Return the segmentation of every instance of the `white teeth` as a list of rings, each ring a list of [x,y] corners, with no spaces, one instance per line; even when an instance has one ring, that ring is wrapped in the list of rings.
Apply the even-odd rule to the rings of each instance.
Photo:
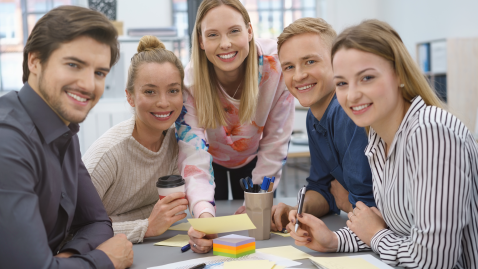
[[[157,114],[155,114],[153,113],[154,116],[158,118],[164,118],[169,117],[171,113],[161,115]]]
[[[364,104],[366,105],[356,106],[357,107],[352,107],[352,110],[357,111],[361,110],[371,105],[369,104]]]
[[[85,98],[83,98],[69,92],[67,92],[68,95],[78,101],[82,102],[86,102],[88,100]]]
[[[302,87],[297,88],[299,91],[308,89],[314,86],[316,84],[312,84]]]
[[[229,59],[235,56],[236,54],[236,52],[233,53],[225,55],[218,55],[220,58],[225,59]]]

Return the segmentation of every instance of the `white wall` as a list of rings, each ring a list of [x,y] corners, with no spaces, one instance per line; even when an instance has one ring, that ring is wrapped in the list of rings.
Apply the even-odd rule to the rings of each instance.
[[[117,21],[124,21],[124,34],[126,35],[129,28],[143,28],[166,27],[172,26],[173,21],[172,16],[172,11],[171,0],[117,0]]]

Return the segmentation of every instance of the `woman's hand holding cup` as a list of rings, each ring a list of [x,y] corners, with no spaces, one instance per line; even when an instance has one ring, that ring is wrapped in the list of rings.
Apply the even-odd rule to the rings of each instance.
[[[148,228],[145,234],[145,237],[151,237],[160,235],[163,233],[174,223],[185,218],[187,214],[183,212],[187,209],[188,204],[188,200],[184,198],[186,194],[183,192],[175,192],[177,193],[172,193],[159,200],[155,205],[148,220],[149,223]]]

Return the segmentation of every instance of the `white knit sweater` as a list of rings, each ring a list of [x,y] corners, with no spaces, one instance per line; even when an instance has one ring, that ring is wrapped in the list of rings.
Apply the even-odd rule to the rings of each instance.
[[[167,175],[180,174],[177,168],[178,145],[176,140],[174,128],[170,128],[166,134],[159,152],[154,152],[141,145],[132,135],[135,123],[134,115],[131,119],[122,122],[111,128],[97,140],[93,144],[83,156],[83,161],[91,177],[93,183],[106,209],[107,213],[112,220],[115,234],[124,233],[131,242],[136,243],[142,242],[148,227],[148,218],[159,197],[155,184],[158,178]]]

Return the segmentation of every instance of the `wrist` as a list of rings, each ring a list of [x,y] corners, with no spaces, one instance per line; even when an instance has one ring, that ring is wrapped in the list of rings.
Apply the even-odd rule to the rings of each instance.
[[[214,216],[208,212],[204,212],[197,218],[213,218]]]

